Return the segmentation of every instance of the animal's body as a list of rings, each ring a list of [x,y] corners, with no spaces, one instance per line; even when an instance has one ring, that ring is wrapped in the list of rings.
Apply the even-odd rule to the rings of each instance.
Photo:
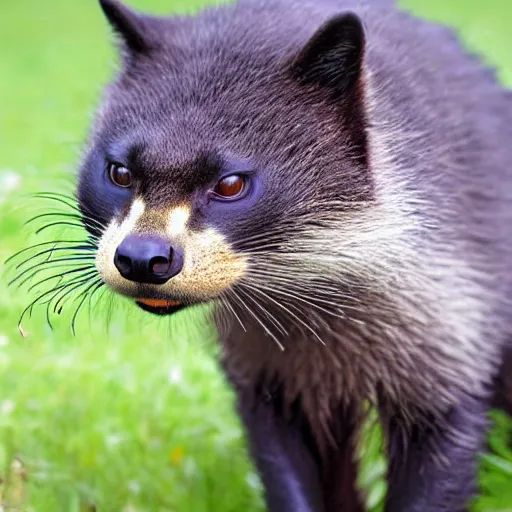
[[[347,0],[242,0],[238,4],[209,9],[193,17],[155,18],[139,15],[112,0],[102,0],[102,6],[120,37],[124,66],[107,92],[95,123],[80,175],[78,195],[87,227],[100,237],[96,266],[105,282],[151,311],[165,314],[195,303],[216,301],[215,320],[223,350],[223,366],[238,394],[238,404],[265,487],[268,505],[273,512],[318,512],[363,510],[355,488],[354,444],[367,400],[378,408],[386,434],[390,461],[387,512],[462,512],[474,493],[478,452],[484,448],[488,411],[496,402],[506,406],[511,394],[512,280],[512,95],[497,85],[494,75],[464,51],[450,30],[409,16],[384,0],[364,3]],[[99,221],[108,229],[94,229]]]

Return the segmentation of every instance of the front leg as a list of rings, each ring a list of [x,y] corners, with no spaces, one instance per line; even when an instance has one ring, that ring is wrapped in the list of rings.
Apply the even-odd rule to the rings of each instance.
[[[486,417],[489,407],[487,399],[464,396],[449,412],[440,417],[411,425],[401,420],[398,414],[387,418],[388,440],[390,463],[388,479],[389,488],[385,512],[464,512],[468,510],[470,500],[475,495],[478,464],[478,452],[483,451],[488,423]]]
[[[270,396],[264,397],[256,395],[253,390],[238,388],[238,409],[247,430],[251,454],[261,476],[265,490],[265,496],[268,508],[272,512],[324,512],[323,499],[317,460],[305,441],[305,428],[297,414],[288,418],[282,414],[275,398]]]
[[[236,323],[223,330],[222,315],[217,320],[220,338],[224,349],[221,364],[237,395],[237,407],[246,429],[251,454],[263,482],[268,509],[272,512],[363,512],[364,508],[356,485],[357,475],[357,459],[355,455],[355,442],[360,419],[359,408],[356,404],[350,406],[333,402],[328,413],[315,409],[315,400],[310,393],[304,403],[302,394],[290,393],[283,375],[287,376],[287,371],[280,372],[269,368],[268,358],[274,348],[268,339],[253,326],[249,329],[240,329]],[[331,418],[328,426],[324,421],[326,416]],[[284,356],[280,364],[288,364]]]

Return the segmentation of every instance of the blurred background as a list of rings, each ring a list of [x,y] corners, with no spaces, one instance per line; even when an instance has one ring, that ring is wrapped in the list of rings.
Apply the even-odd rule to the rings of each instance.
[[[52,240],[46,231],[34,236],[35,225],[23,226],[28,217],[48,210],[46,201],[27,198],[28,193],[40,191],[72,192],[76,168],[92,112],[104,83],[111,77],[116,65],[109,29],[95,0],[0,0],[0,262],[0,510],[61,511],[184,511],[249,512],[263,510],[259,480],[248,459],[243,434],[233,410],[233,397],[217,367],[214,333],[205,325],[203,311],[185,312],[170,319],[153,319],[122,299],[100,301],[89,314],[86,308],[78,318],[74,337],[69,327],[73,309],[53,320],[53,331],[46,321],[44,307],[22,322],[23,337],[17,327],[20,314],[37,292],[6,286],[17,269],[2,264],[7,257],[28,244]],[[465,44],[498,68],[502,83],[512,85],[512,2],[508,0],[407,0],[402,5],[420,15],[449,24],[458,29]],[[474,511],[512,512],[512,427],[508,419],[496,413],[490,443],[493,452],[482,457],[480,479],[482,495],[474,505]],[[379,510],[385,490],[383,479],[385,465],[378,431],[373,427],[364,441],[361,485],[367,490],[370,509]],[[205,0],[130,0],[130,5],[153,13],[194,12]],[[70,227],[71,237],[84,236]]]

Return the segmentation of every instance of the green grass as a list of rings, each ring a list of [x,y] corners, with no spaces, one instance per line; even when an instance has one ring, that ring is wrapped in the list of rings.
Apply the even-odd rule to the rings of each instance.
[[[76,337],[70,335],[68,313],[50,331],[40,310],[24,326],[28,336],[22,339],[17,329],[18,318],[30,295],[5,286],[6,276],[0,276],[0,476],[0,501],[24,502],[28,511],[85,511],[93,503],[102,511],[263,511],[259,482],[249,461],[240,425],[233,412],[233,397],[215,363],[216,343],[200,312],[182,314],[173,321],[149,318],[121,299],[98,304],[91,320],[86,313],[79,320]],[[2,0],[0,14],[0,261],[27,244],[29,231],[23,231],[23,219],[48,205],[28,202],[19,194],[40,190],[70,190],[84,136],[102,84],[111,76],[113,55],[108,29],[94,0]],[[464,0],[408,1],[423,16],[448,22],[461,30],[466,44],[485,53],[488,62],[500,66],[501,79],[512,84],[511,36],[512,6],[508,0],[490,0],[486,3]],[[484,458],[480,478],[483,494],[474,509],[480,512],[512,511],[512,462],[510,421],[498,415],[490,440],[495,453]],[[384,492],[378,433],[373,432],[367,443],[362,481],[370,488],[370,500],[377,506]],[[204,2],[185,0],[134,0],[131,4],[156,12],[193,10]]]

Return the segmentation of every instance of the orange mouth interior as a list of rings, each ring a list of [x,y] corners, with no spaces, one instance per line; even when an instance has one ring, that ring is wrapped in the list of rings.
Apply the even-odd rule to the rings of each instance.
[[[145,305],[156,308],[163,307],[171,307],[180,306],[181,304],[180,302],[176,301],[163,300],[153,299],[137,299],[136,301]]]

